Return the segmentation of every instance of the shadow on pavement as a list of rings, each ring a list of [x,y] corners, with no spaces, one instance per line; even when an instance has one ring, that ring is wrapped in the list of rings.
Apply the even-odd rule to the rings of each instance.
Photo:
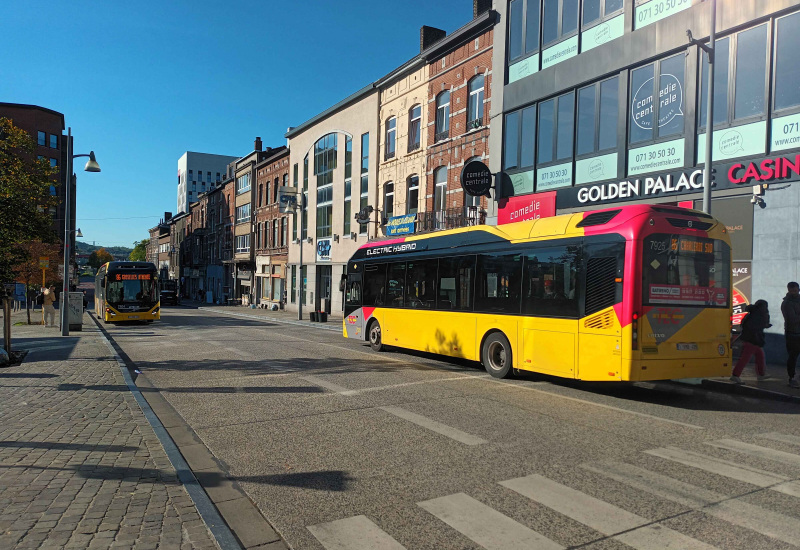
[[[138,447],[120,445],[86,444],[70,443],[22,441],[0,441],[0,448],[23,448],[53,450],[69,450],[99,452],[117,452],[138,451]]]
[[[61,375],[46,373],[0,373],[0,379],[5,378],[38,378],[42,379],[47,378],[53,378],[58,377]]]
[[[324,393],[324,389],[313,386],[256,387],[218,386],[213,386],[201,387],[175,387],[157,388],[139,387],[138,390],[143,393],[152,392],[185,393],[252,393],[256,394],[277,393]],[[65,383],[60,384],[55,388],[59,391],[77,391],[81,390],[104,391],[111,391],[128,392],[128,385],[86,385],[78,383]]]

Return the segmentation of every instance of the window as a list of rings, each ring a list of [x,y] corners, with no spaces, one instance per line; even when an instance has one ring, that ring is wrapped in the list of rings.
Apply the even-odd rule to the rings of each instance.
[[[275,248],[279,246],[280,233],[279,232],[279,219],[272,219],[272,247]]]
[[[405,283],[406,267],[405,262],[391,263],[388,268],[387,284],[386,305],[393,307],[402,307],[403,305]]]
[[[57,194],[56,188],[54,185],[50,185],[49,187],[50,195],[52,196],[56,196]]]
[[[277,176],[274,180],[273,187],[273,192],[272,201],[273,203],[278,202],[278,196],[279,192],[280,180]],[[269,196],[268,199],[269,201]]]
[[[50,133],[49,138],[49,144],[50,148],[58,148],[58,136]]]
[[[218,184],[221,180],[221,176],[220,173],[216,173],[216,181]]]
[[[436,96],[436,109],[435,132],[435,136],[434,141],[436,142],[449,138],[450,100],[450,91],[445,91]]]
[[[543,0],[542,46],[546,46],[562,39],[568,37],[576,32],[578,27],[579,11],[579,0]]]
[[[574,127],[574,91],[544,102],[539,105],[538,138],[538,158],[537,165],[541,165],[556,161],[571,159],[573,151]]]
[[[375,265],[364,265],[363,286],[363,305],[368,306],[378,306],[385,305],[386,296],[385,295],[387,264],[381,264]]]
[[[395,157],[396,138],[396,117],[392,117],[386,121],[385,153],[385,159],[387,160]]]
[[[411,175],[407,181],[407,192],[408,196],[407,201],[407,214],[417,214],[419,202],[419,177],[416,175]]]
[[[309,169],[308,155],[304,156],[303,173],[303,193],[302,202],[303,200],[302,209],[302,226],[301,239],[303,240],[307,239],[308,227],[308,167]]]
[[[504,169],[529,168],[534,165],[534,145],[536,129],[536,106],[531,106],[524,109],[506,114],[505,124],[505,136]]]
[[[352,200],[352,138],[346,136],[345,151],[345,162],[344,173],[345,181],[344,204],[344,224],[343,231],[345,235],[351,234]]]
[[[290,300],[292,304],[296,303],[297,281],[297,266],[292,264],[291,269],[291,291]]]
[[[207,172],[207,183],[212,183],[212,181],[211,172]]]
[[[437,260],[422,260],[422,261],[407,262],[406,277],[406,290],[404,298],[404,306],[408,308],[421,309],[434,309],[436,301]]]
[[[236,183],[236,194],[238,195],[243,193],[249,191],[251,187],[250,180],[250,175],[251,174],[247,173],[237,178]],[[191,176],[191,170],[190,172],[190,178]]]
[[[38,131],[38,137],[37,142],[39,146],[45,146],[47,145],[46,136],[46,132],[40,131]]]
[[[394,184],[391,182],[389,182],[384,185],[384,217],[388,219],[394,216]]]
[[[777,20],[776,38],[774,109],[779,110],[800,106],[800,65],[794,57],[800,49],[800,33],[795,32],[800,24],[800,13],[796,13]],[[716,73],[719,69],[719,64],[715,69],[715,87],[717,82]],[[716,87],[715,89],[715,124],[716,120]],[[707,72],[704,78],[707,79]],[[703,68],[707,68],[706,63]]]
[[[520,297],[522,262],[522,256],[518,254],[507,255],[495,254],[478,254],[475,299],[475,312],[519,314],[520,310]]]
[[[202,171],[198,171],[197,177],[197,181],[202,182],[203,180],[203,173]]]
[[[51,167],[57,167],[58,165],[58,160],[55,158],[51,158],[49,159]]]
[[[436,308],[442,310],[455,310],[468,311],[472,309],[472,301],[475,272],[475,256],[444,258],[439,260]]]
[[[250,250],[250,234],[236,236],[236,253],[248,253]]]
[[[617,130],[619,81],[618,76],[578,90],[577,156],[579,156],[617,148]]]
[[[443,213],[446,209],[447,183],[447,176],[448,174],[447,167],[444,166],[434,169],[434,203],[433,208],[435,212]],[[437,221],[444,222],[442,215],[437,216]]]
[[[264,185],[260,183],[258,191],[257,204],[260,206],[264,205],[263,204],[264,194]]]
[[[284,216],[281,220],[281,237],[280,246],[283,247],[287,246],[288,242],[288,218]]]
[[[539,47],[540,7],[540,0],[514,0],[510,3],[509,22],[509,63],[538,51]]]
[[[632,144],[684,133],[683,98],[685,63],[685,54],[680,54],[631,71],[630,110],[631,116],[629,142]]]
[[[366,133],[361,136],[361,171],[360,194],[360,208],[363,209],[368,206],[369,198],[369,180],[368,176],[369,164],[369,134]],[[368,228],[368,224],[360,224],[360,234],[367,234]]]
[[[408,151],[410,152],[420,148],[421,140],[421,105],[413,105],[409,112],[409,136]]]
[[[715,42],[714,108],[713,119],[714,124],[728,124],[752,117],[758,117],[766,114],[767,38],[767,25],[762,25]],[[701,51],[702,63],[699,127],[705,128],[707,113],[707,95],[708,63],[706,54]],[[736,61],[731,68],[730,59],[733,56]],[[776,99],[778,90],[776,81]],[[732,79],[733,86],[729,85]]]
[[[284,173],[282,177],[282,185],[285,187],[289,186],[288,185],[288,173]]]
[[[249,222],[251,218],[251,206],[249,203],[241,206],[237,207],[235,211],[236,215],[236,223],[242,223]]]
[[[468,102],[467,130],[477,128],[483,125],[484,111],[484,75],[477,75],[469,81],[468,86],[469,93]]]
[[[534,250],[525,255],[525,263],[522,282],[522,314],[550,317],[578,318],[578,283],[577,272],[580,261],[580,246],[563,246]]]
[[[623,0],[584,0],[583,7],[583,26],[585,27],[614,15],[623,9]]]

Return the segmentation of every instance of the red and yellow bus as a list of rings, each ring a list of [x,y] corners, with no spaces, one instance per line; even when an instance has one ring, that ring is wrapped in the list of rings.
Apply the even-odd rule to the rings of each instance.
[[[111,261],[100,267],[95,279],[95,313],[106,322],[141,321],[151,322],[160,318],[160,294],[157,268],[153,263],[130,261],[125,262]]]
[[[670,206],[636,205],[564,215],[499,226],[480,226],[367,243],[348,262],[343,329],[345,337],[368,341],[377,352],[387,345],[480,361],[491,375],[502,379],[517,369],[589,381],[641,381],[729,375],[731,365],[731,254],[729,237],[723,224],[703,212]]]

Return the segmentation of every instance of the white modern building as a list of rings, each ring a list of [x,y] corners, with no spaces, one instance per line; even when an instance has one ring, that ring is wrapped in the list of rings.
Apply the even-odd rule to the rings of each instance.
[[[236,161],[239,157],[193,152],[186,151],[180,158],[178,164],[177,212],[188,212],[190,203],[198,201],[198,194],[209,191],[224,179],[228,164]]]

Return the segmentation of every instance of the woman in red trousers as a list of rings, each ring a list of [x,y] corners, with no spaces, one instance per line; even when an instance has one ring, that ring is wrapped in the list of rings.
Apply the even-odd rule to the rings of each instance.
[[[764,329],[771,327],[768,304],[765,300],[758,300],[752,305],[746,307],[747,313],[742,322],[742,332],[740,338],[743,343],[740,357],[734,368],[730,379],[737,384],[743,384],[740,375],[752,356],[755,355],[757,376],[759,381],[768,378],[765,371],[765,357],[763,349],[765,342]]]

